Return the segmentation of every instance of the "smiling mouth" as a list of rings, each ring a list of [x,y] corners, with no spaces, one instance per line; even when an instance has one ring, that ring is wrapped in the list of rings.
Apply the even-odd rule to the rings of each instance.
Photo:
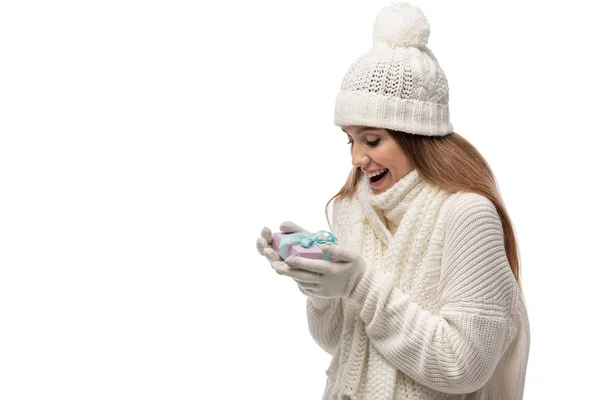
[[[389,171],[390,170],[387,170],[383,173],[378,175],[371,178],[370,179],[371,182],[373,183],[377,182],[381,180],[386,176]]]

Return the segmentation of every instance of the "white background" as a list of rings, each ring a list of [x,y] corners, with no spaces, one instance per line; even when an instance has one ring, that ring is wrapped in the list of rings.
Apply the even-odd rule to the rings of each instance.
[[[0,399],[321,399],[330,357],[309,337],[304,297],[291,279],[277,274],[257,252],[254,243],[264,225],[276,231],[282,221],[290,219],[311,230],[328,229],[323,207],[342,185],[351,167],[346,135],[333,125],[333,106],[343,75],[355,59],[370,49],[372,25],[385,1],[102,1],[4,1],[0,8]],[[416,1],[432,24],[429,44],[449,79],[451,120],[456,131],[473,143],[492,166],[517,233],[522,260],[522,276],[531,326],[531,345],[525,393],[527,399],[591,398],[597,392],[599,241],[598,197],[594,194],[598,180],[598,68],[595,39],[600,35],[591,2],[515,1]]]

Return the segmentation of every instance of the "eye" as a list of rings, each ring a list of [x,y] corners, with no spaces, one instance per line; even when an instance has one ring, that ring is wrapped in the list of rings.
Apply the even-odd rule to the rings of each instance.
[[[366,141],[367,145],[371,147],[374,147],[379,143],[380,139],[375,140],[377,141]],[[351,140],[346,144],[353,144],[353,141]]]

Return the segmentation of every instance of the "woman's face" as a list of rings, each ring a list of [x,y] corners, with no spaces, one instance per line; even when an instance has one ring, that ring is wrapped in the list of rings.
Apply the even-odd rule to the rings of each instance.
[[[379,181],[375,182],[370,178],[370,183],[374,193],[377,194],[384,192],[414,169],[414,166],[405,153],[392,137],[386,129],[361,126],[342,126],[342,130],[347,134],[351,148],[352,164],[356,167],[360,167],[364,173],[379,171],[383,169],[387,169],[386,173]]]

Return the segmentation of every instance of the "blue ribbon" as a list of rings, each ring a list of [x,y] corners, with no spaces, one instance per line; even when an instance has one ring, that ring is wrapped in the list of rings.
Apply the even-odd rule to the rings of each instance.
[[[314,243],[321,248],[321,244],[329,243],[336,245],[338,244],[338,239],[335,235],[327,231],[321,230],[317,232],[312,236],[309,236],[302,232],[298,233],[289,234],[282,238],[279,244],[282,254],[282,258],[285,259],[286,257],[287,246],[291,244],[299,243],[304,248],[311,247]],[[328,256],[323,255],[323,260],[328,260]],[[326,238],[320,238],[318,237],[323,234],[325,234]]]

